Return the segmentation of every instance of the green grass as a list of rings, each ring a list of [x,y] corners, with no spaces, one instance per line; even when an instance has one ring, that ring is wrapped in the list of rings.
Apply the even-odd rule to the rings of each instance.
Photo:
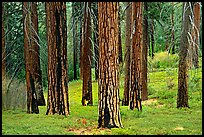
[[[96,81],[93,82],[92,86],[94,105],[92,106],[81,106],[82,81],[81,80],[69,82],[69,87],[70,115],[66,117],[61,115],[45,115],[46,111],[46,106],[39,106],[40,114],[26,114],[26,111],[18,110],[2,110],[2,135],[9,135],[19,134],[28,135],[68,135],[81,134],[124,135],[202,135],[202,68],[196,69],[198,70],[193,69],[189,71],[189,104],[190,108],[177,109],[176,106],[177,90],[178,86],[177,75],[178,69],[174,68],[175,69],[166,69],[166,71],[156,71],[148,73],[148,80],[149,100],[142,102],[142,112],[138,112],[137,110],[132,111],[128,109],[128,106],[120,106],[123,128],[101,129],[97,129],[98,111],[98,86]],[[122,100],[123,94],[124,76],[121,74],[120,85],[120,96]],[[47,99],[47,93],[45,90],[44,94]],[[86,119],[86,123],[81,122]]]

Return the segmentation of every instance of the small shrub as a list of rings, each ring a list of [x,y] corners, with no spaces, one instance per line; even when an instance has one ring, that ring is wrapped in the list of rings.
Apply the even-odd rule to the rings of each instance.
[[[14,110],[19,108],[25,110],[26,108],[26,87],[25,83],[24,83],[17,79],[14,79],[12,80],[8,78],[4,78],[6,79],[3,79],[2,84],[2,108],[5,109],[12,109]]]
[[[179,58],[177,54],[170,54],[167,52],[158,52],[160,53],[155,53],[155,55],[153,59],[149,58],[149,59],[150,64],[148,65],[155,69],[161,68],[166,69],[164,68],[174,67],[172,68],[178,67],[178,62]]]

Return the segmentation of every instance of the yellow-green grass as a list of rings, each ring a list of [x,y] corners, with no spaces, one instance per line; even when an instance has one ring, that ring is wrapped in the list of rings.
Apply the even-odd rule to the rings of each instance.
[[[93,106],[81,106],[82,82],[81,80],[69,82],[69,89],[70,115],[66,117],[62,115],[54,114],[56,115],[45,115],[46,111],[46,106],[39,106],[40,114],[26,114],[26,111],[19,110],[2,110],[2,135],[10,135],[19,134],[30,135],[34,134],[39,135],[63,135],[70,134],[68,135],[79,134],[94,134],[127,135],[198,135],[202,135],[202,67],[197,70],[189,70],[189,108],[176,109],[176,103],[178,86],[178,69],[166,69],[166,71],[150,72],[148,74],[148,80],[149,100],[142,102],[142,112],[138,112],[137,110],[132,111],[128,109],[128,106],[120,106],[123,128],[101,129],[97,129],[98,119],[98,84],[95,80],[92,84],[93,98]],[[122,74],[120,81],[120,98],[122,99],[123,95],[124,77]],[[168,87],[169,81],[173,82],[172,87]],[[44,91],[45,98],[47,98],[47,91]],[[192,86],[196,84],[198,86]]]

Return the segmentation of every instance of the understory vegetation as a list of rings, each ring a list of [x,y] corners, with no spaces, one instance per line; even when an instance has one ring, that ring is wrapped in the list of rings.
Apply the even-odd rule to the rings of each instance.
[[[18,134],[25,135],[74,135],[85,134],[94,135],[98,134],[107,135],[202,135],[202,59],[199,60],[199,68],[197,69],[192,68],[189,72],[188,91],[190,108],[184,108],[180,109],[176,108],[176,103],[178,88],[178,59],[176,54],[171,56],[163,52],[156,54],[153,60],[149,59],[148,74],[148,88],[149,96],[147,101],[142,101],[142,112],[129,110],[128,106],[122,106],[122,101],[120,107],[120,111],[124,128],[100,129],[97,128],[98,120],[98,85],[97,81],[93,81],[92,85],[93,97],[93,106],[81,106],[82,86],[82,81],[78,80],[69,82],[68,92],[69,90],[70,116],[58,115],[46,115],[47,106],[39,106],[40,114],[26,114],[26,99],[25,84],[16,80],[13,80],[9,86],[9,90],[3,89],[2,96],[2,135],[14,135]],[[124,74],[121,74],[120,81],[120,98],[123,99]],[[7,81],[3,80],[2,87],[8,87],[9,80]],[[47,89],[44,89],[44,95],[47,99]],[[92,71],[94,78],[94,68]]]

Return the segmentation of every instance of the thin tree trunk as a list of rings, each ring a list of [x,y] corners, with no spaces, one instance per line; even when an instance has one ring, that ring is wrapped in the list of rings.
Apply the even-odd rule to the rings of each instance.
[[[147,64],[148,48],[149,39],[148,35],[149,37],[148,32],[148,19],[147,15],[148,11],[148,7],[147,2],[144,2],[144,11],[145,13],[143,17],[144,17],[143,20],[143,39],[142,54],[142,91],[141,96],[143,101],[146,100],[148,100],[148,96],[147,83]]]
[[[150,29],[151,43],[151,57],[153,60],[154,56],[154,43],[155,45],[154,40],[154,20],[152,19],[151,18]]]
[[[34,81],[32,63],[33,65],[32,54],[32,40],[31,23],[31,17],[29,13],[29,10],[31,13],[31,3],[27,2],[23,2],[23,21],[24,39],[24,55],[26,67],[26,76],[27,94],[27,113],[36,113],[38,114],[39,112],[37,100],[37,94],[36,94]]]
[[[97,2],[94,2],[94,6],[93,10],[95,14],[96,20],[93,21],[95,27],[94,38],[93,36],[94,42],[94,52],[95,56],[93,57],[95,57],[94,62],[95,60],[95,80],[98,80],[98,70],[99,72],[98,66],[99,54],[98,47],[99,49],[98,44],[98,7]]]
[[[99,22],[99,78],[98,83],[99,87],[98,100],[98,115],[99,113],[98,122],[98,128],[102,127],[102,128],[106,127],[110,128],[117,127],[122,127],[120,111],[119,84],[119,70],[118,49],[118,2],[99,2],[98,4]]]
[[[4,34],[5,36],[4,27],[4,5],[2,2],[2,80],[5,78],[6,74],[6,61],[5,56],[6,58],[5,49],[5,38]]]
[[[198,53],[198,49],[200,44],[199,39],[200,23],[200,4],[199,2],[195,2],[194,7],[193,5],[194,15],[194,25],[195,25],[192,31],[193,31],[192,35],[193,39],[192,50],[193,55],[192,53],[192,62],[194,67],[197,68],[199,67]]]
[[[81,16],[81,20],[80,31],[81,36],[79,37],[81,38],[80,45],[80,78],[82,81],[83,77],[83,53],[84,39],[84,26],[82,22],[84,22],[83,16]],[[85,5],[84,4],[83,5],[81,1],[81,6],[80,4],[81,8]]]
[[[46,114],[48,115],[57,113],[60,114],[65,115],[69,115],[69,110],[68,89],[68,81],[67,68],[68,70],[67,63],[67,37],[66,16],[66,3],[64,2],[46,2],[46,22],[47,26],[48,54],[48,101],[47,110]]]
[[[73,33],[73,62],[74,76],[74,80],[78,79],[77,78],[77,49],[78,45],[77,32],[77,20],[74,18],[76,18],[76,14],[75,16],[77,10],[76,3],[74,2],[72,2],[72,19]]]
[[[126,9],[126,32],[125,47],[125,51],[124,64],[125,66],[124,70],[125,76],[124,83],[125,81],[124,86],[124,95],[122,103],[122,105],[127,106],[129,105],[129,88],[130,72],[130,49],[131,41],[130,37],[131,27],[132,26],[131,23],[131,17],[132,11],[131,2],[128,2],[126,6],[130,6]]]
[[[191,14],[191,2],[183,2],[183,11],[182,26],[180,46],[179,58],[179,62],[178,79],[178,89],[177,104],[177,108],[184,107],[189,107],[188,102],[188,72],[187,55],[188,51],[190,42],[189,44],[188,41],[189,37],[188,33],[192,32],[191,31],[191,26],[190,17],[192,17]]]
[[[92,84],[91,67],[91,40],[90,42],[91,34],[91,29],[90,14],[91,2],[85,2],[84,13],[84,32],[85,30],[84,37],[83,54],[83,79],[82,96],[82,105],[84,106],[89,105],[93,105],[92,94]]]
[[[142,82],[141,78],[142,78],[141,70],[141,66],[142,50],[141,52],[142,44],[142,2],[133,2],[132,5],[132,29],[131,33],[132,37],[131,51],[130,58],[131,56],[130,71],[130,80],[129,103],[129,108],[133,111],[136,107],[138,110],[142,110],[141,100],[140,95],[141,97],[142,87]]]

